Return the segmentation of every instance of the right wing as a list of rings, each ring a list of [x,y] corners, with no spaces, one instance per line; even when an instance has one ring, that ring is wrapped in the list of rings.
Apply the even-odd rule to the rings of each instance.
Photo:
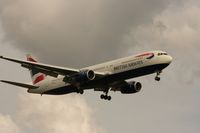
[[[0,80],[0,82],[1,82],[13,85],[24,88],[31,89],[36,89],[40,87],[28,84],[16,82],[3,80]]]

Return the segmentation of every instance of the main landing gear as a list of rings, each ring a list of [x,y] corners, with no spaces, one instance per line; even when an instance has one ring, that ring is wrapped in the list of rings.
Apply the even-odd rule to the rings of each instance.
[[[155,80],[158,81],[159,81],[162,79],[159,77],[162,72],[163,71],[157,71],[156,74]]]
[[[77,92],[78,93],[82,95],[84,92],[84,90],[82,89],[78,89]]]
[[[99,97],[102,99],[110,101],[112,98],[111,96],[105,95],[103,94]]]
[[[104,93],[106,94],[103,94],[99,97],[102,99],[110,101],[112,98],[111,96],[108,96],[109,88],[107,89],[105,89]]]

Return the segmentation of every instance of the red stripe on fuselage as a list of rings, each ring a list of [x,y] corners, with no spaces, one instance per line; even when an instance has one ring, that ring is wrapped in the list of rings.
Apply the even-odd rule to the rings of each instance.
[[[135,57],[141,57],[146,56],[153,55],[153,53],[146,53],[142,54]]]
[[[36,84],[41,81],[45,79],[45,75],[43,74],[39,76],[33,81],[33,84]]]

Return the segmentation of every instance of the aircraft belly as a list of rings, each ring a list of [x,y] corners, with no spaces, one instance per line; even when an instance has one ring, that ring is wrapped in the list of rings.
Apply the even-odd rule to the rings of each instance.
[[[66,85],[68,86],[64,86],[49,90],[46,91],[42,94],[56,95],[62,95],[71,93],[76,92],[77,92],[77,87],[70,85]]]

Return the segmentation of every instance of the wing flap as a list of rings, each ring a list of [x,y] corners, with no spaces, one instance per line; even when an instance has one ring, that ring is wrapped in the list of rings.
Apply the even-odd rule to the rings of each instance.
[[[16,82],[3,80],[0,80],[0,82],[1,82],[13,85],[24,88],[31,89],[36,89],[40,87],[28,84]]]

